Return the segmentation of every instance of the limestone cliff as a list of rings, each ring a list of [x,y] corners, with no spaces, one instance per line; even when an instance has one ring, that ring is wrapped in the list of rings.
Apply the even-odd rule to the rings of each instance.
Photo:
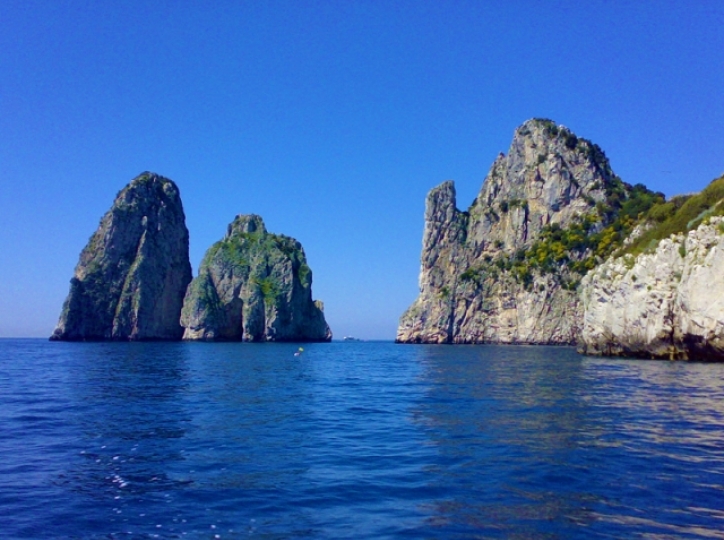
[[[189,238],[178,188],[171,180],[146,172],[132,180],[117,196],[111,208],[102,218],[99,227],[81,253],[59,321],[51,340],[124,340],[179,339],[183,332],[179,320],[184,294],[192,276],[188,253]]]
[[[696,228],[687,232],[674,234],[658,242],[653,250],[649,249],[635,255],[631,253],[610,259],[585,276],[581,284],[583,319],[579,351],[588,354],[675,359],[724,360],[724,217],[711,214]],[[717,214],[723,211],[721,203],[702,213]],[[697,207],[689,217],[700,221],[702,214]],[[688,226],[692,221],[682,221]]]
[[[254,215],[240,215],[230,224],[223,240],[214,244],[206,253],[197,276],[190,285],[184,301],[181,323],[185,328],[183,339],[192,340],[276,341],[330,341],[332,334],[324,318],[321,303],[312,301],[312,274],[300,243],[290,237],[268,233],[261,217]]]
[[[547,120],[533,119],[516,129],[508,154],[499,156],[492,165],[479,194],[467,212],[457,210],[454,183],[446,182],[431,191],[427,197],[420,278],[420,295],[400,320],[396,341],[411,343],[482,343],[486,342],[567,344],[575,342],[579,333],[580,309],[576,288],[581,276],[606,254],[614,238],[618,238],[631,223],[627,222],[615,230],[609,227],[617,219],[632,192],[651,194],[642,186],[633,189],[614,176],[607,159],[598,146]]]

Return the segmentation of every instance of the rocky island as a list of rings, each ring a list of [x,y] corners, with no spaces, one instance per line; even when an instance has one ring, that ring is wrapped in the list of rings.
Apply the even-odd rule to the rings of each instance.
[[[547,119],[532,119],[516,129],[508,154],[500,154],[493,164],[479,194],[467,211],[457,210],[454,184],[448,181],[433,189],[427,197],[420,278],[420,295],[401,318],[396,341],[402,343],[472,343],[577,344],[587,354],[631,355],[649,358],[723,359],[724,302],[706,300],[706,289],[722,292],[720,248],[724,228],[716,216],[724,213],[724,191],[717,180],[700,195],[669,200],[641,185],[627,185],[614,172],[600,147]]]
[[[146,172],[133,179],[117,196],[111,208],[103,217],[98,228],[82,251],[71,282],[70,290],[51,340],[176,340],[181,338],[184,330],[178,322],[185,291],[192,277],[189,255],[189,236],[178,188],[172,181],[156,174]]]
[[[185,328],[183,340],[280,341],[331,341],[332,334],[325,320],[321,302],[312,301],[312,272],[307,263],[305,254],[300,243],[292,238],[267,232],[262,218],[256,215],[239,215],[228,227],[226,236],[207,251],[197,276],[190,285],[184,301],[181,323]]]
[[[313,302],[311,296],[312,273],[300,243],[289,237],[268,233],[260,216],[238,216],[229,227],[226,237],[207,251],[197,278],[193,280],[189,256],[189,235],[178,188],[171,180],[147,171],[134,179],[120,192],[81,254],[57,326],[50,339],[68,341],[99,340],[178,340],[182,339],[260,341],[330,341],[332,334],[324,318],[321,302]]]

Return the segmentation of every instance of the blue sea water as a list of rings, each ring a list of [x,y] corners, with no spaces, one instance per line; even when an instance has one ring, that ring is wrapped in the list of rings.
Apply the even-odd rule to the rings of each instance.
[[[411,538],[720,538],[724,536],[724,365],[661,362],[581,357],[569,348],[494,346],[407,346],[381,342],[309,344],[298,358],[295,344],[123,343],[53,343],[42,340],[0,340],[0,538],[262,538],[266,539]]]

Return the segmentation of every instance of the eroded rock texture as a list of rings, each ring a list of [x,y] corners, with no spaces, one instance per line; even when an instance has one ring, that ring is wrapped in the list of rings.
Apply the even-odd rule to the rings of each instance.
[[[610,259],[587,275],[581,283],[583,322],[578,351],[586,354],[675,359],[724,360],[724,217],[712,217],[709,221],[686,234],[674,235],[661,241],[653,252]]]
[[[575,289],[577,277],[566,270],[536,271],[532,265],[511,265],[540,238],[542,232],[554,226],[564,229],[585,219],[587,233],[599,232],[607,222],[606,213],[595,211],[596,206],[608,204],[615,185],[625,198],[628,188],[614,175],[604,154],[596,145],[547,120],[533,119],[516,129],[508,154],[499,156],[492,165],[479,194],[466,213],[457,209],[454,185],[449,181],[433,189],[427,197],[420,277],[420,295],[401,318],[396,340],[405,343],[510,343],[575,344],[579,332],[581,309]]]
[[[51,340],[169,340],[180,339],[183,333],[179,320],[184,294],[192,276],[189,258],[189,238],[178,188],[170,179],[146,172],[132,180],[117,196],[111,208],[103,217],[97,230],[81,253],[59,321]]]
[[[261,217],[254,215],[239,215],[229,226],[226,236],[207,251],[197,276],[190,285],[184,303],[181,322],[185,328],[183,338],[189,340],[276,341],[329,341],[333,337],[324,317],[321,303],[312,300],[312,274],[300,243],[290,237],[268,233]]]

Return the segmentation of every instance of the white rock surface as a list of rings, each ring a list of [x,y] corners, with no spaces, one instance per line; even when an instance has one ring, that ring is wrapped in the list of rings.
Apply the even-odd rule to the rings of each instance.
[[[724,233],[724,217],[714,217],[686,235],[676,235],[661,241],[653,253],[611,259],[590,272],[582,281],[580,290],[583,314],[579,351],[585,354],[632,356],[648,358],[690,359],[711,360],[724,358]]]

